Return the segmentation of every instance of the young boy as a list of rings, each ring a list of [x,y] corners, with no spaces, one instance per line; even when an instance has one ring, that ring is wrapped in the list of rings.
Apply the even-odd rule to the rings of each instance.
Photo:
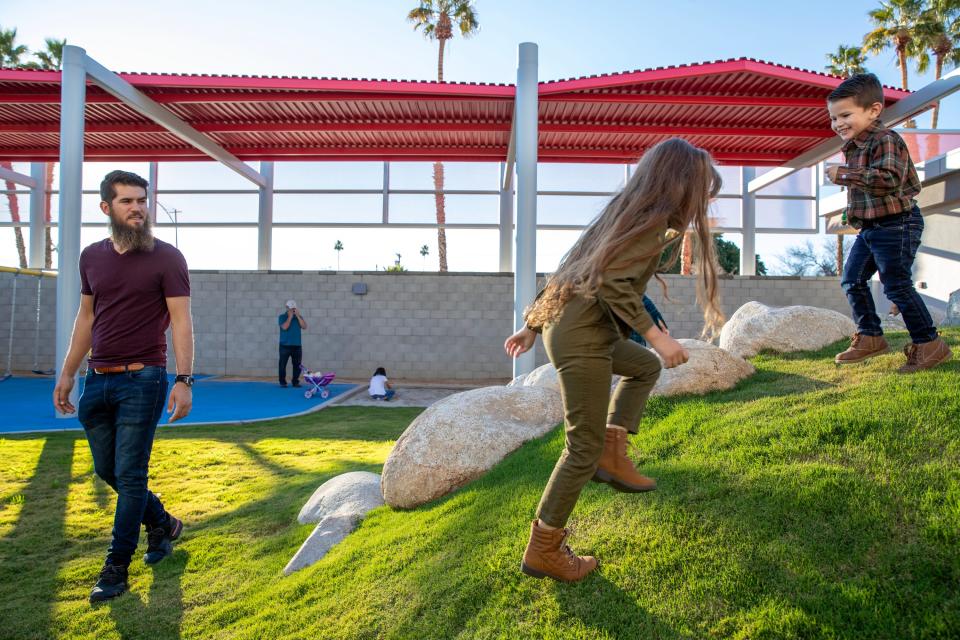
[[[912,267],[924,225],[923,219],[914,199],[920,191],[920,183],[906,145],[898,134],[883,126],[878,118],[884,106],[882,85],[874,74],[858,74],[844,81],[829,95],[827,106],[833,129],[844,142],[845,166],[832,166],[827,171],[831,182],[847,187],[848,200],[843,221],[860,230],[843,268],[842,285],[848,298],[858,329],[849,348],[835,357],[837,364],[856,363],[888,351],[869,286],[869,280],[878,271],[886,295],[899,309],[913,342],[904,349],[908,361],[899,369],[899,373],[910,373],[934,367],[950,359],[952,352],[934,327],[930,314],[912,283]]]

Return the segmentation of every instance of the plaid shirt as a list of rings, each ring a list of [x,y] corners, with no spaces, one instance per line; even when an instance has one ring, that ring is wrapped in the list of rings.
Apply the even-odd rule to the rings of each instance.
[[[921,190],[920,182],[904,141],[897,133],[883,126],[879,119],[856,137],[842,146],[847,166],[839,167],[835,184],[848,186],[848,200],[844,216],[847,222],[856,228],[861,228],[863,220],[870,220],[907,212],[915,206],[914,198]]]

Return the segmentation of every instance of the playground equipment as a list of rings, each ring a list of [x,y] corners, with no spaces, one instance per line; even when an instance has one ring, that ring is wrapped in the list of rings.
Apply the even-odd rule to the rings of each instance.
[[[0,267],[0,272],[13,273],[11,300],[11,306],[8,333],[6,368],[4,374],[0,376],[0,382],[12,377],[12,369],[14,334],[15,323],[17,316],[17,297],[20,281],[24,277],[36,277],[35,316],[34,347],[34,357],[31,372],[40,375],[51,375],[55,374],[55,369],[41,369],[39,361],[40,331],[42,295],[42,277],[56,277],[55,273],[32,269],[24,269],[5,267]]]

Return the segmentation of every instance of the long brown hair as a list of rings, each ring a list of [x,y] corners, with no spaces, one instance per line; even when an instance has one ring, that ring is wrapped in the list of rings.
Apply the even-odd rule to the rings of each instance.
[[[622,269],[649,258],[659,259],[667,245],[673,245],[666,264],[673,265],[679,257],[680,243],[670,238],[650,252],[629,261],[617,260],[626,248],[648,234],[657,233],[665,227],[682,233],[692,224],[697,237],[698,268],[697,299],[704,312],[705,326],[702,334],[711,338],[717,334],[724,319],[718,300],[717,271],[713,240],[709,228],[708,209],[710,201],[719,193],[722,181],[707,152],[679,138],[672,138],[659,143],[647,151],[638,164],[633,175],[621,191],[616,194],[563,258],[556,272],[550,277],[543,293],[527,311],[526,319],[529,326],[541,326],[556,319],[565,303],[574,296],[595,297],[602,283],[604,271],[611,268]],[[665,294],[667,285],[658,277]]]

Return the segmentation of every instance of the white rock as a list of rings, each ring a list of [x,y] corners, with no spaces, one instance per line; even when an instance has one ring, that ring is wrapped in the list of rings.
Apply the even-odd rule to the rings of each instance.
[[[382,492],[387,504],[396,508],[413,508],[451,492],[482,475],[525,442],[545,435],[563,420],[559,395],[551,389],[540,387],[508,387],[499,386],[475,389],[449,396],[429,407],[415,419],[400,437],[385,463],[381,481]]]
[[[350,514],[335,514],[327,516],[320,521],[283,570],[284,575],[289,575],[295,571],[310,566],[324,557],[332,547],[341,541],[351,532],[355,529],[359,521],[356,517]]]
[[[662,369],[659,379],[650,394],[656,396],[670,396],[684,394],[700,394],[732,388],[739,381],[753,374],[756,370],[749,362],[710,343],[691,339],[679,339],[678,341],[688,352],[690,356],[688,362],[670,369]]]
[[[541,387],[550,389],[559,394],[560,392],[559,382],[556,370],[550,362],[537,368],[526,376],[523,385],[530,387]]]
[[[335,513],[356,515],[362,518],[369,510],[385,504],[380,489],[380,476],[374,473],[362,471],[341,474],[329,480],[320,486],[303,506],[298,516],[298,520],[301,524],[318,523],[324,518]]]
[[[362,471],[342,474],[327,481],[318,488],[300,511],[297,519],[301,524],[318,523],[314,529],[284,569],[285,575],[311,565],[323,558],[330,549],[352,532],[369,511],[384,504],[380,488],[380,476],[374,473]]]
[[[522,374],[517,376],[506,385],[504,386],[511,387],[523,386],[524,382],[526,378],[526,374]]]
[[[765,348],[782,353],[818,349],[849,336],[855,332],[856,326],[850,318],[835,311],[807,306],[790,306],[776,309],[752,300],[738,309],[723,327],[719,343],[721,348],[741,357],[752,357]]]

